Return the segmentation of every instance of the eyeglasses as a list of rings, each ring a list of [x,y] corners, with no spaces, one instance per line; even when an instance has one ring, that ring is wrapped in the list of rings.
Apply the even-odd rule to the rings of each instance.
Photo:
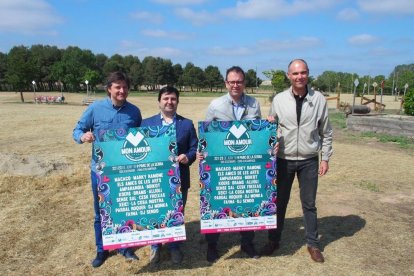
[[[244,80],[242,81],[226,81],[229,85],[234,86],[237,84],[239,86],[243,85],[244,84]]]

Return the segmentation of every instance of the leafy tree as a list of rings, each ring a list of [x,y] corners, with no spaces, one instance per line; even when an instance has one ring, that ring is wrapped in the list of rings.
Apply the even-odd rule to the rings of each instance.
[[[99,72],[100,78],[102,82],[104,80],[106,76],[103,70],[104,66],[106,63],[108,59],[108,57],[104,54],[99,54],[95,55],[95,65],[93,69]]]
[[[103,72],[105,76],[109,75],[112,72],[117,71],[121,71],[127,73],[126,67],[125,67],[124,63],[124,59],[121,55],[117,54],[115,54],[108,59],[103,68]]]
[[[158,76],[158,71],[157,73],[158,67],[158,63],[157,59],[151,56],[147,57],[145,57],[142,62],[143,70],[144,70],[143,79],[143,83],[147,88],[147,90],[155,90],[155,88],[158,83],[157,84]]]
[[[219,87],[222,87],[224,82],[224,79],[220,72],[219,68],[216,66],[208,65],[204,71],[205,80],[205,84],[210,90],[211,93],[214,87],[215,88],[217,92],[217,88]]]
[[[406,94],[404,97],[404,102],[403,107],[404,105],[404,110],[405,114],[409,115],[414,116],[414,88],[411,88]]]
[[[189,86],[191,91],[193,91],[193,85],[191,73],[192,68],[194,68],[195,67],[193,63],[189,62],[188,62],[184,68],[182,76],[182,80],[183,86]]]
[[[23,91],[31,86],[31,83],[34,79],[34,67],[33,62],[31,58],[29,49],[23,46],[17,46],[12,48],[8,54],[7,59],[7,66],[6,81],[13,86],[13,88],[20,92],[21,97],[21,101],[24,102]]]
[[[95,61],[95,57],[91,51],[87,50],[83,51],[78,47],[69,46],[68,48],[64,50],[61,61],[54,64],[52,68],[52,77],[56,80],[61,80],[65,84],[69,85],[73,91],[79,91],[79,84],[84,82],[83,79],[88,68],[93,68]]]
[[[164,85],[173,85],[175,84],[174,77],[174,72],[171,60],[167,59],[157,58],[157,69],[158,67],[157,73],[158,71],[157,78],[157,84]]]
[[[4,53],[0,52],[0,85],[6,82],[7,64],[7,55]]]
[[[173,66],[173,71],[175,83],[176,85],[179,88],[180,92],[183,85],[184,85],[183,82],[182,77],[183,73],[183,69],[181,65],[182,64],[176,64],[174,65]]]
[[[253,94],[254,90],[254,88],[258,87],[262,82],[262,80],[256,76],[256,71],[252,69],[249,69],[246,73],[246,75],[245,84],[247,88],[251,88]]]
[[[195,67],[191,68],[189,74],[191,78],[191,87],[196,87],[197,91],[199,91],[204,87],[205,81],[206,80],[204,72],[200,67],[194,66]]]
[[[87,69],[83,78],[84,81],[88,80],[88,84],[91,90],[93,90],[96,86],[98,84],[102,81],[101,77],[98,71],[93,70],[89,69]]]
[[[277,70],[276,71],[272,71],[272,74],[271,83],[276,93],[278,93],[283,91],[290,86],[290,83],[284,70]]]
[[[62,55],[62,51],[55,46],[34,45],[28,50],[30,51],[31,61],[34,67],[34,77],[38,82],[38,89],[42,88],[42,90],[46,90],[50,91],[54,89],[56,81],[52,77],[51,72],[53,64],[61,60]]]

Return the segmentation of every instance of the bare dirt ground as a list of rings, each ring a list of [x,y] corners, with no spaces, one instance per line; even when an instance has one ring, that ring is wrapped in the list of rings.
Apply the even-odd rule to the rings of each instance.
[[[319,230],[321,237],[321,243],[326,259],[325,264],[318,264],[311,261],[305,247],[303,226],[297,184],[293,188],[281,249],[269,257],[263,257],[257,260],[249,259],[239,250],[239,234],[222,234],[220,241],[220,260],[212,265],[205,260],[206,244],[199,230],[197,165],[192,165],[192,185],[186,210],[187,241],[182,248],[185,256],[182,266],[173,265],[169,260],[167,250],[162,251],[162,264],[155,268],[148,267],[149,247],[137,248],[136,253],[141,260],[129,264],[119,255],[113,253],[102,267],[94,270],[89,263],[95,255],[92,196],[89,179],[90,145],[78,145],[71,139],[72,129],[86,107],[81,105],[83,94],[66,94],[66,104],[46,104],[20,103],[19,94],[1,92],[0,97],[0,216],[1,225],[0,232],[2,249],[0,255],[0,274],[5,275],[90,275],[94,274],[111,275],[143,274],[160,275],[385,275],[414,275],[414,224],[413,219],[414,207],[414,152],[412,148],[402,149],[395,145],[380,143],[371,138],[359,138],[343,130],[335,130],[334,155],[330,163],[330,172],[321,179],[317,198]],[[203,120],[210,98],[181,97],[178,113],[190,118],[195,122]],[[130,96],[130,100],[141,108],[144,118],[157,113],[156,97],[140,97]],[[255,242],[258,249],[266,243],[266,232],[257,232]],[[391,98],[384,100],[388,108],[398,109],[400,105]],[[268,112],[269,104],[264,97],[260,99],[264,116]],[[26,102],[33,98],[31,93],[25,93]],[[333,100],[329,105],[335,105]]]

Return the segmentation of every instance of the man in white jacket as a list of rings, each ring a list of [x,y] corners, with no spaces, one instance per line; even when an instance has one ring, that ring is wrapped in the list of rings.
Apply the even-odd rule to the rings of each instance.
[[[325,175],[329,169],[329,159],[332,154],[332,129],[329,122],[327,102],[320,92],[312,90],[308,85],[309,69],[307,63],[301,59],[295,59],[289,63],[287,75],[291,83],[291,87],[283,92],[278,94],[274,97],[269,115],[274,117],[278,123],[278,135],[279,149],[277,155],[277,198],[277,229],[269,230],[269,241],[262,250],[262,255],[270,255],[279,248],[279,244],[284,223],[287,206],[289,201],[292,184],[296,174],[298,179],[300,191],[300,198],[302,206],[308,253],[315,262],[324,262],[324,258],[320,250],[317,226],[317,219],[316,196],[319,176]]]

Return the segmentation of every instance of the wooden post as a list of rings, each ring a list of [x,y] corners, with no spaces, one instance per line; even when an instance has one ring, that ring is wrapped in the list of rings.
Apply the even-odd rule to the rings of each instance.
[[[340,93],[341,95],[340,90],[339,86],[338,85],[337,98],[337,109],[341,108],[340,107]]]

